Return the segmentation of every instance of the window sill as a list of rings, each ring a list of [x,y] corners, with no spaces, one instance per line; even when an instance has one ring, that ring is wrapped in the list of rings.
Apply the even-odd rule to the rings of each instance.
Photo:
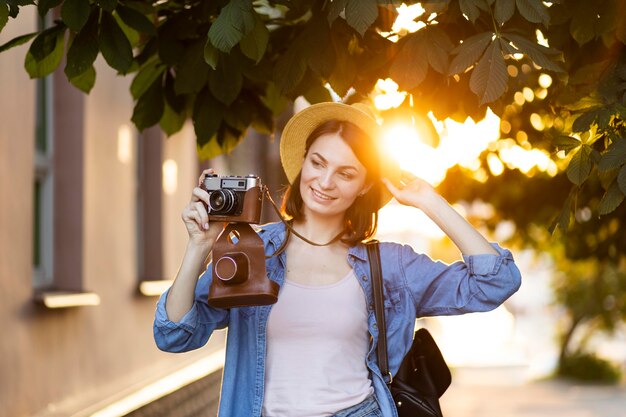
[[[159,296],[164,292],[172,286],[173,280],[168,280],[165,279],[161,280],[147,280],[139,282],[138,290],[140,294],[146,296],[150,297]]]
[[[34,301],[50,309],[67,308],[85,306],[96,306],[100,304],[100,298],[98,294],[91,292],[51,291],[43,291],[39,292],[35,292]]]

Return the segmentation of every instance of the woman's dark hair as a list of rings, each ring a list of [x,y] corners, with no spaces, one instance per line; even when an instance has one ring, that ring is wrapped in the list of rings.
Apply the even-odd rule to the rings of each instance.
[[[371,238],[376,231],[381,194],[380,169],[374,139],[356,125],[350,122],[334,120],[330,120],[317,127],[307,138],[305,148],[305,157],[313,143],[320,137],[327,134],[338,134],[354,153],[357,158],[366,168],[366,184],[372,184],[371,188],[362,196],[357,198],[353,204],[348,208],[345,214],[345,229],[347,233],[342,240],[345,243],[352,245]],[[294,220],[300,220],[304,218],[303,203],[300,187],[301,174],[299,173],[292,183],[287,189],[283,197],[282,212]]]

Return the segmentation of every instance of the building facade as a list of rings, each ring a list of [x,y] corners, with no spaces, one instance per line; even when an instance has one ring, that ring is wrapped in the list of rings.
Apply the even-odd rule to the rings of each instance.
[[[23,65],[28,43],[0,54],[0,272],[0,312],[5,330],[0,338],[0,416],[49,416],[124,415],[208,375],[218,385],[225,333],[217,333],[202,350],[181,354],[160,353],[153,342],[152,321],[157,297],[175,275],[188,238],[180,216],[203,165],[198,161],[193,127],[188,123],[180,133],[166,139],[156,127],[138,133],[130,121],[133,105],[129,89],[131,78],[119,76],[99,57],[96,63],[97,81],[89,96],[68,85],[62,67],[44,80],[30,80]],[[250,138],[250,146],[239,147],[234,154],[210,162],[222,172],[233,174],[264,173],[278,183],[276,143]],[[0,44],[37,28],[36,8],[23,8],[17,21],[10,20],[0,36]]]

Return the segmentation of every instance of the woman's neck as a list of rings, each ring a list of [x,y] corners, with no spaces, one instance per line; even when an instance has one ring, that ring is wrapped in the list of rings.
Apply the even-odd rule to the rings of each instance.
[[[308,239],[316,243],[323,244],[329,242],[345,229],[345,227],[343,218],[321,218],[308,214],[304,219],[294,222],[293,226],[296,231]]]

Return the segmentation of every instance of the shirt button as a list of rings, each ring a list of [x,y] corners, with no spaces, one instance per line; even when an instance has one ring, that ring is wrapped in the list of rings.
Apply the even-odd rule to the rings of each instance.
[[[362,275],[361,279],[364,281],[368,281],[366,280],[368,279],[366,275]]]

